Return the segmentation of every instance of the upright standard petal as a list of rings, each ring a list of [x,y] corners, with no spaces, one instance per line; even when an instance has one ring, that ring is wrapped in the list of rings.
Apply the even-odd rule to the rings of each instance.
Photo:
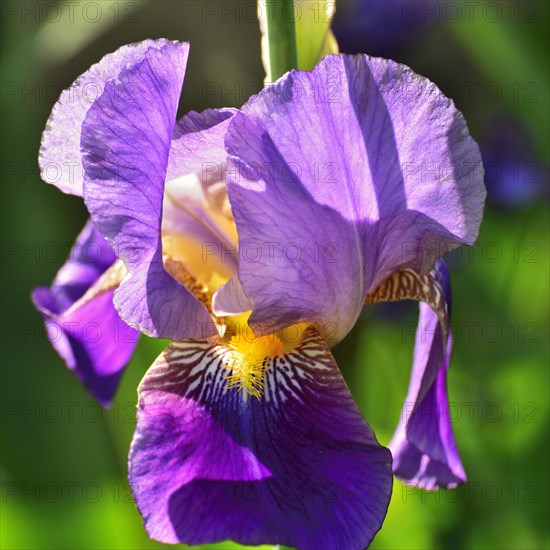
[[[183,116],[176,124],[174,131],[172,147],[170,154],[167,180],[171,180],[192,173],[199,173],[207,177],[215,173],[226,160],[227,155],[224,145],[224,139],[230,122],[238,110],[231,108],[223,109],[208,109],[200,113],[191,111]]]
[[[111,243],[129,271],[129,275],[115,293],[115,305],[122,318],[149,335],[177,340],[185,337],[200,338],[214,334],[216,330],[208,311],[189,290],[165,271],[162,259],[161,221],[165,179],[177,108],[188,56],[188,44],[167,41],[160,49],[150,48],[144,52],[143,59],[120,73],[117,79],[106,84],[102,95],[89,110],[82,128],[81,144],[85,174],[84,199],[96,226]]]
[[[194,112],[187,113],[176,123],[170,152],[164,198],[162,229],[165,253],[179,258],[197,278],[214,291],[221,283],[237,273],[237,233],[226,192],[225,175],[226,153],[224,147],[224,137],[232,117],[236,113],[236,109],[209,109],[200,113]]]
[[[58,187],[62,192],[82,196],[83,174],[80,146],[82,124],[90,107],[101,95],[107,81],[117,78],[124,69],[142,60],[146,51],[165,47],[170,42],[162,40],[147,40],[137,43],[123,46],[116,51],[105,56],[99,62],[92,66],[73,83],[71,87],[64,91],[54,106],[46,125],[42,138],[39,159],[41,174],[43,180]]]
[[[89,221],[77,238],[68,260],[58,273],[50,289],[43,287],[35,289],[32,296],[35,305],[44,318],[48,336],[54,348],[96,399],[105,406],[110,403],[116,391],[125,366],[131,357],[138,339],[139,333],[124,323],[117,314],[113,304],[113,291],[121,279],[120,265],[114,264],[115,256],[103,237]]]
[[[264,360],[263,395],[257,399],[228,385],[232,351],[226,345],[194,341],[174,343],[159,357],[140,385],[137,427],[130,453],[129,473],[132,490],[150,537],[166,543],[184,542],[192,545],[231,539],[243,544],[286,544],[302,549],[364,549],[381,526],[387,508],[392,487],[391,459],[387,450],[379,446],[372,431],[362,418],[325,343],[313,329],[307,329],[304,337],[292,351]]]
[[[239,280],[254,309],[249,323],[257,333],[271,333],[292,322],[312,322],[324,333],[332,332],[336,323],[336,339],[341,339],[356,321],[367,294],[398,268],[409,266],[425,274],[433,267],[435,260],[450,249],[475,240],[479,228],[484,200],[483,171],[478,147],[468,133],[464,119],[449,100],[435,86],[406,67],[387,60],[340,55],[326,57],[311,73],[293,71],[249,100],[230,125],[225,144],[231,159],[228,170],[228,192],[239,233]]]
[[[451,291],[449,275],[443,261],[439,260],[430,274],[423,276],[408,271],[395,274],[368,297],[367,302],[392,301],[406,299],[422,300],[416,337],[414,358],[410,384],[398,427],[390,445],[393,457],[393,467],[395,475],[406,483],[427,489],[452,488],[466,481],[464,470],[457,450],[452,428],[446,385],[447,373],[450,366],[452,343],[452,336],[449,328],[451,303]]]

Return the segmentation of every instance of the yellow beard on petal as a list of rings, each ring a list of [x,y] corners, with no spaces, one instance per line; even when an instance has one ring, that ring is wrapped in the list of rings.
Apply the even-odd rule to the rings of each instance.
[[[264,377],[267,359],[283,355],[285,351],[285,344],[275,335],[271,335],[256,337],[241,333],[232,337],[228,345],[230,349],[224,359],[224,366],[232,372],[227,377],[227,388],[235,387],[246,395],[250,394],[258,399],[262,397],[264,390]]]

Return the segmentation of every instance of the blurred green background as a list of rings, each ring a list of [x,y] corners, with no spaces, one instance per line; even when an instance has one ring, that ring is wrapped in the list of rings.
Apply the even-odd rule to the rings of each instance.
[[[455,432],[470,484],[455,491],[427,493],[396,483],[387,519],[371,548],[386,549],[478,548],[537,549],[549,547],[549,268],[548,168],[550,135],[548,72],[549,2],[392,2],[337,2],[336,33],[344,51],[391,55],[434,81],[462,109],[474,137],[503,155],[503,170],[494,174],[478,245],[449,257],[454,293],[455,354],[448,382]],[[0,547],[35,549],[71,548],[142,549],[164,546],[148,540],[126,485],[126,457],[133,430],[137,383],[165,343],[142,337],[112,410],[103,411],[90,399],[46,341],[41,320],[28,299],[32,287],[50,283],[87,217],[82,201],[41,182],[36,162],[41,132],[59,92],[105,54],[126,43],[154,36],[191,41],[191,51],[180,111],[241,104],[262,86],[263,74],[254,2],[149,1],[105,2],[3,2],[1,49],[2,90],[1,111],[2,176],[1,467]],[[333,351],[360,407],[382,444],[388,444],[399,417],[409,378],[417,305],[376,306],[365,310],[354,331]],[[513,131],[499,131],[501,122],[511,120]],[[239,548],[237,544],[225,543],[204,548]]]

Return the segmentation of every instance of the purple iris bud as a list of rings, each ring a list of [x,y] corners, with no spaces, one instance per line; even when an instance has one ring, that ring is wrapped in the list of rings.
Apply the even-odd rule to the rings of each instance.
[[[465,479],[449,424],[437,417],[424,421],[424,408],[448,406],[445,383],[450,347],[450,287],[441,255],[463,244],[473,244],[478,234],[485,197],[481,156],[459,111],[433,84],[399,63],[365,56],[328,56],[311,72],[292,71],[248,101],[241,110],[212,110],[175,118],[188,55],[188,44],[158,40],[125,47],[108,57],[112,74],[101,71],[101,93],[87,109],[77,106],[78,137],[50,125],[51,138],[41,157],[55,158],[50,146],[77,145],[83,185],[64,189],[82,194],[96,229],[110,242],[126,272],[114,295],[114,305],[123,320],[147,334],[173,339],[140,383],[137,422],[129,459],[129,481],[149,536],[165,543],[201,544],[231,539],[243,544],[282,544],[307,549],[366,548],[383,523],[391,495],[393,472],[408,483],[431,488],[455,486]],[[422,301],[419,330],[429,323],[433,337],[417,339],[409,399],[416,403],[404,426],[399,426],[391,451],[381,446],[356,406],[329,348],[349,333],[366,303],[412,299]],[[70,109],[60,106],[56,118],[70,117]]]

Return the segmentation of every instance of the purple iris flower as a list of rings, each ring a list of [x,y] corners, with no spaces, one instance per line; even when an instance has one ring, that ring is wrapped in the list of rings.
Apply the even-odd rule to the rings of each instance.
[[[214,110],[188,114],[176,122],[176,113],[188,55],[188,44],[158,40],[127,46],[112,55],[102,74],[103,91],[82,116],[77,108],[71,129],[50,126],[57,140],[46,152],[53,160],[79,127],[79,160],[83,176],[83,195],[93,223],[117,252],[128,273],[114,294],[114,304],[123,320],[147,334],[173,339],[140,383],[137,425],[128,461],[132,492],[151,538],[167,543],[198,544],[232,539],[243,544],[281,544],[305,548],[366,548],[383,523],[392,490],[392,468],[406,482],[431,489],[456,486],[466,480],[447,416],[446,377],[450,353],[450,286],[447,272],[440,256],[458,246],[475,242],[481,220],[485,195],[480,154],[459,111],[433,84],[400,64],[366,56],[329,55],[311,72],[292,71],[248,101],[241,110]],[[381,445],[361,415],[330,352],[330,346],[345,338],[366,303],[399,300],[422,301],[408,401],[413,405],[398,428],[390,451]],[[70,105],[59,119],[70,120]]]

